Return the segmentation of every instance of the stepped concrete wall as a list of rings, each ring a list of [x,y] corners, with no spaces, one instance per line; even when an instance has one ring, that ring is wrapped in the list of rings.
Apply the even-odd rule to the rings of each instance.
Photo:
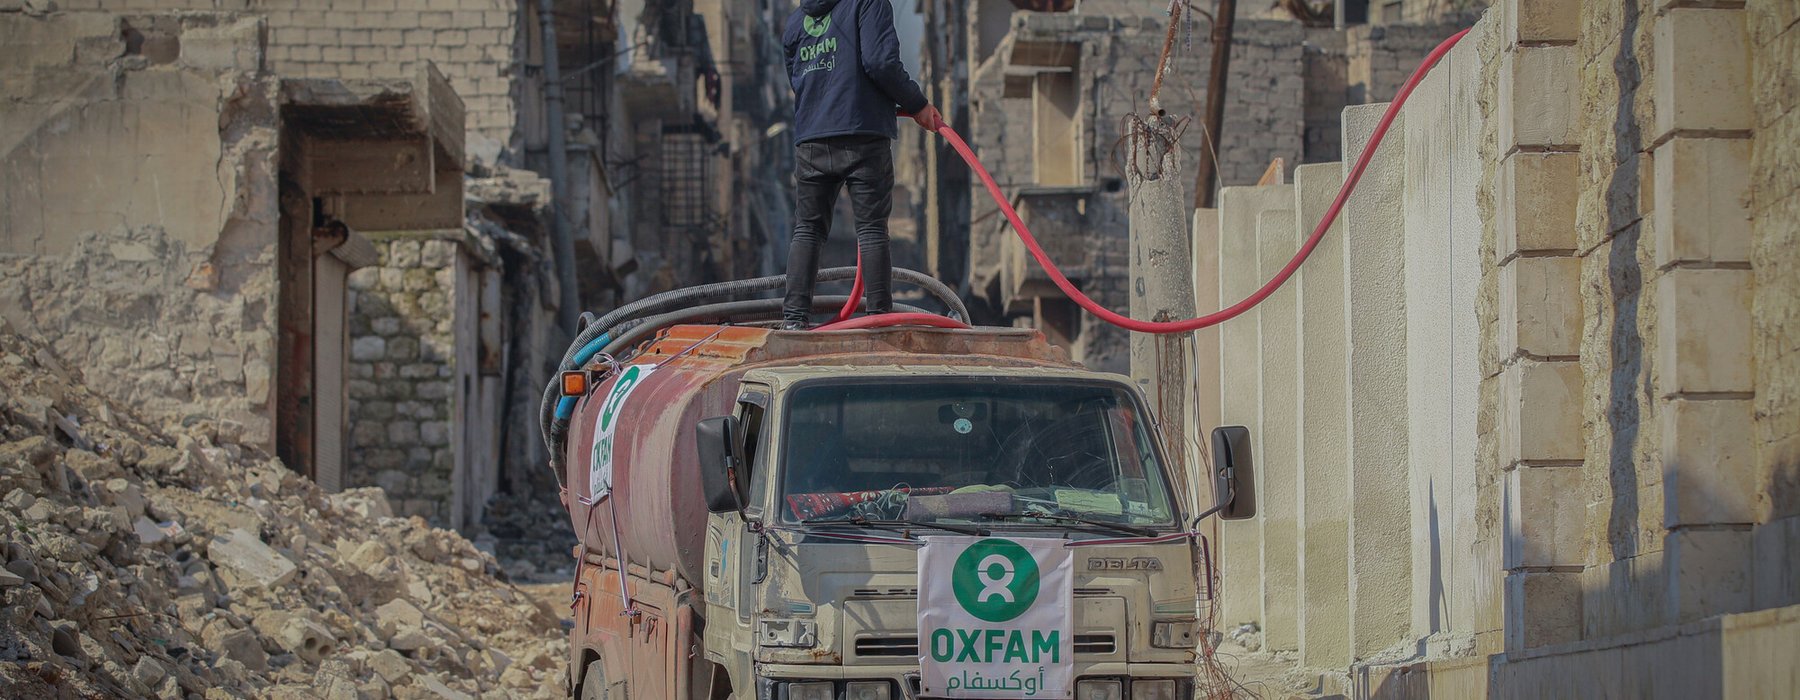
[[[1222,390],[1204,397],[1224,420],[1256,429],[1260,515],[1220,527],[1221,623],[1260,625],[1266,651],[1290,650],[1353,697],[1623,695],[1653,697],[1743,697],[1791,689],[1800,568],[1799,392],[1800,274],[1795,85],[1800,82],[1800,11],[1781,1],[1718,5],[1660,1],[1509,0],[1498,4],[1417,88],[1330,235],[1296,277],[1298,321],[1280,295],[1218,331]],[[1291,185],[1228,189],[1195,258],[1228,302],[1261,283],[1313,226],[1336,183],[1324,166],[1303,166]],[[1360,155],[1383,105],[1344,110],[1344,162]],[[1287,199],[1297,214],[1272,214],[1263,200]],[[1347,512],[1341,535],[1331,510]]]

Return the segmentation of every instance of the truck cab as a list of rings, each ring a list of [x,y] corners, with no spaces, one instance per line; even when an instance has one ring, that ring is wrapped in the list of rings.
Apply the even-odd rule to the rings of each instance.
[[[706,533],[704,658],[726,669],[737,697],[764,700],[887,700],[953,693],[921,671],[921,663],[981,658],[987,644],[943,634],[921,643],[920,589],[950,572],[921,570],[920,546],[942,536],[1056,541],[1069,550],[1070,597],[1053,602],[1054,614],[1066,616],[1073,682],[1040,691],[1030,673],[1004,696],[1160,700],[1193,697],[1200,572],[1170,465],[1144,402],[1126,378],[1077,369],[925,365],[856,367],[802,365],[750,371],[742,377],[733,413],[703,422],[696,432],[711,512]]]
[[[1213,431],[1211,474],[1219,502],[1198,515],[1179,485],[1195,481],[1175,462],[1141,395],[1125,377],[1085,370],[1030,329],[898,327],[795,333],[743,326],[674,325],[621,357],[587,364],[564,395],[570,406],[562,471],[571,521],[581,539],[572,608],[570,689],[584,699],[888,700],[935,697],[1155,700],[1193,697],[1204,569],[1194,525],[1204,516],[1251,516],[1249,441],[1242,427]]]

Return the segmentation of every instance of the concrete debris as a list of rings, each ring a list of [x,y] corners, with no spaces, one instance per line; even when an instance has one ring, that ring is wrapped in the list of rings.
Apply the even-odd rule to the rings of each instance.
[[[1228,633],[1227,638],[1231,641],[1251,651],[1261,651],[1263,640],[1263,633],[1255,623],[1247,623],[1234,628]]]
[[[444,700],[474,700],[470,695],[456,690],[445,685],[434,677],[424,677],[415,684],[428,693],[427,697],[440,698]]]
[[[241,529],[234,529],[210,542],[206,554],[217,567],[223,578],[234,591],[246,588],[270,588],[280,586],[290,581],[298,571],[295,564],[264,544],[253,534]]]
[[[331,506],[336,509],[354,513],[364,518],[374,519],[395,517],[384,493],[376,486],[348,490],[330,496]]]
[[[465,178],[464,193],[465,200],[476,206],[485,205],[514,206],[532,208],[547,206],[551,199],[551,182],[534,171],[513,169],[505,166],[495,166],[489,176]]]
[[[155,427],[83,386],[77,369],[50,365],[41,342],[0,331],[0,457],[0,528],[11,538],[0,543],[0,686],[8,697],[303,698],[421,698],[560,697],[567,642],[555,612],[500,577],[495,557],[454,533],[432,528],[421,518],[397,518],[379,488],[327,495],[257,448],[231,443],[217,425],[189,420]]]
[[[376,608],[377,628],[385,638],[390,638],[403,631],[421,629],[424,625],[424,615],[416,606],[403,599],[396,599]]]
[[[391,649],[384,649],[367,658],[366,663],[372,671],[390,685],[405,684],[410,678],[412,674],[412,664],[398,652]]]

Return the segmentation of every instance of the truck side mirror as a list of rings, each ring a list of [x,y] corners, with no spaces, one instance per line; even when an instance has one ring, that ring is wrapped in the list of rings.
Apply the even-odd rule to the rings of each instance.
[[[744,466],[738,437],[739,425],[736,416],[720,416],[700,420],[696,426],[697,451],[702,483],[702,488],[709,512],[718,513],[741,511],[743,507],[743,494],[738,491],[739,473]]]
[[[1256,501],[1254,471],[1250,432],[1245,426],[1221,426],[1214,429],[1211,436],[1215,489],[1219,501],[1215,508],[1219,517],[1224,520],[1244,520],[1256,515]]]

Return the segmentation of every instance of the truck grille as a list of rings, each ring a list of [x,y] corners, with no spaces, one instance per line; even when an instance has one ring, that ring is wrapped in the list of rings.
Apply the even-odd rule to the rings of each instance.
[[[888,588],[856,588],[851,591],[851,597],[856,598],[916,598],[919,590],[915,587],[890,587]]]
[[[895,637],[862,637],[857,639],[855,643],[854,652],[858,657],[918,657],[918,651],[917,636],[897,636]]]
[[[892,637],[862,637],[857,639],[854,646],[854,654],[859,657],[917,657],[919,653],[917,636],[894,636]],[[1076,635],[1072,641],[1075,654],[1092,655],[1110,655],[1116,653],[1117,649],[1115,634],[1092,634],[1090,635]]]
[[[1108,655],[1115,653],[1116,649],[1115,635],[1110,634],[1098,634],[1094,635],[1075,635],[1073,642],[1074,653],[1079,654]]]

